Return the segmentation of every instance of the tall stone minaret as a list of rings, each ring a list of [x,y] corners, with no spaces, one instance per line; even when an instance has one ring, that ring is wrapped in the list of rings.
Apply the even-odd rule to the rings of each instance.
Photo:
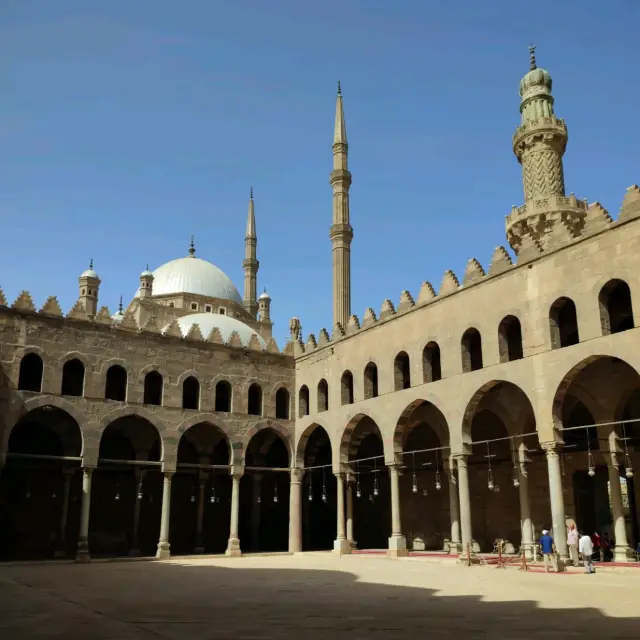
[[[568,139],[567,127],[564,120],[555,117],[551,75],[545,70],[537,67],[534,46],[529,46],[530,70],[522,79],[519,86],[521,121],[513,137],[513,150],[522,168],[525,204],[518,208],[514,207],[507,219],[507,237],[516,254],[520,255],[521,249],[533,248],[538,252],[575,236],[583,226],[587,205],[573,196],[566,197],[563,166],[563,159]]]
[[[333,149],[333,170],[330,175],[330,183],[333,189],[333,210],[332,225],[330,229],[330,236],[332,244],[333,268],[333,326],[340,322],[344,329],[351,314],[350,246],[353,236],[353,230],[350,224],[349,197],[349,191],[352,181],[351,174],[348,169],[348,145],[341,87],[338,83]]]
[[[97,273],[94,269],[93,263],[93,259],[90,260],[89,268],[82,273],[79,278],[79,300],[82,304],[88,316],[95,317],[97,313],[98,305],[99,289],[101,281]]]
[[[259,267],[259,263],[257,259],[257,240],[253,192],[253,188],[250,188],[250,195],[245,239],[245,258],[243,262],[244,276],[244,295],[243,299],[245,308],[255,319],[258,310],[257,293],[257,275]]]

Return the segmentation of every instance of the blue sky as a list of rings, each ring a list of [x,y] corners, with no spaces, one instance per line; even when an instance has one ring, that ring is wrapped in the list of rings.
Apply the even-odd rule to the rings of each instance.
[[[570,137],[565,162],[567,191],[601,203],[616,216],[626,187],[640,180],[637,121],[640,87],[638,79],[640,4],[635,0],[543,0],[527,5],[506,0],[478,2],[423,0],[181,0],[2,0],[0,7],[0,56],[5,62],[0,99],[0,285],[11,302],[23,288],[31,291],[38,306],[55,294],[67,311],[77,298],[77,277],[92,257],[102,279],[101,302],[115,311],[120,294],[130,300],[146,263],[152,268],[187,253],[190,234],[195,234],[198,255],[219,265],[242,290],[243,237],[250,184],[255,188],[261,285],[270,290],[276,338],[282,347],[290,316],[300,316],[305,334],[331,325],[331,189],[328,182],[337,79],[343,83],[352,175],[352,310],[361,317],[369,305],[377,312],[387,296],[397,305],[402,288],[417,296],[421,282],[429,279],[437,289],[448,267],[461,277],[468,259],[475,256],[487,268],[494,247],[505,243],[504,216],[522,201],[521,170],[511,150],[511,136],[519,118],[518,82],[528,68],[527,44],[536,42],[538,63],[552,73],[557,114],[567,120]]]

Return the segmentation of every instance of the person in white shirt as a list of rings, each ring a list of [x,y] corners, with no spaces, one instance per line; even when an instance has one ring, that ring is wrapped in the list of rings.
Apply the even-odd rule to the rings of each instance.
[[[585,569],[587,574],[595,573],[595,569],[593,565],[592,557],[593,553],[593,544],[590,536],[583,534],[579,540],[579,552],[582,556]]]
[[[574,566],[579,566],[578,549],[579,534],[576,528],[575,524],[571,524],[568,533],[567,538],[567,542],[571,561]]]

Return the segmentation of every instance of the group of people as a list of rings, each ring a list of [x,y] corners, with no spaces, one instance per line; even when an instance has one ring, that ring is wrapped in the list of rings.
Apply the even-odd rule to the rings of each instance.
[[[602,546],[598,533],[594,534],[595,540],[584,532],[581,536],[575,525],[571,523],[567,536],[567,542],[569,553],[571,563],[576,567],[580,565],[580,558],[581,556],[585,568],[585,572],[589,574],[595,573],[595,568],[593,564],[593,556],[596,546],[601,552]],[[557,569],[554,541],[548,530],[543,530],[539,542],[544,559],[545,571],[549,572],[552,568]]]

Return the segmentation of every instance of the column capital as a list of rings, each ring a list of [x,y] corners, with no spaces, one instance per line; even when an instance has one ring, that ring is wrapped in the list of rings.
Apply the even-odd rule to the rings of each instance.
[[[92,472],[96,470],[97,466],[93,465],[83,465],[81,468],[82,472],[90,475]]]
[[[338,471],[334,472],[334,477],[335,475],[336,479],[340,479],[343,481],[345,480],[348,474],[347,473],[347,472],[340,470],[342,471]]]
[[[172,476],[174,475],[175,471],[171,470],[169,471],[163,471],[163,475],[165,479],[171,480]]]
[[[469,454],[463,453],[456,453],[451,456],[451,459],[455,460],[458,468],[466,468],[468,464],[468,460]]]
[[[290,473],[290,480],[291,484],[301,484],[304,474],[304,469],[296,468],[291,468]]]
[[[548,442],[541,442],[540,445],[543,450],[544,450],[547,457],[557,457],[560,453],[562,449],[562,443],[557,441],[550,441]]]

